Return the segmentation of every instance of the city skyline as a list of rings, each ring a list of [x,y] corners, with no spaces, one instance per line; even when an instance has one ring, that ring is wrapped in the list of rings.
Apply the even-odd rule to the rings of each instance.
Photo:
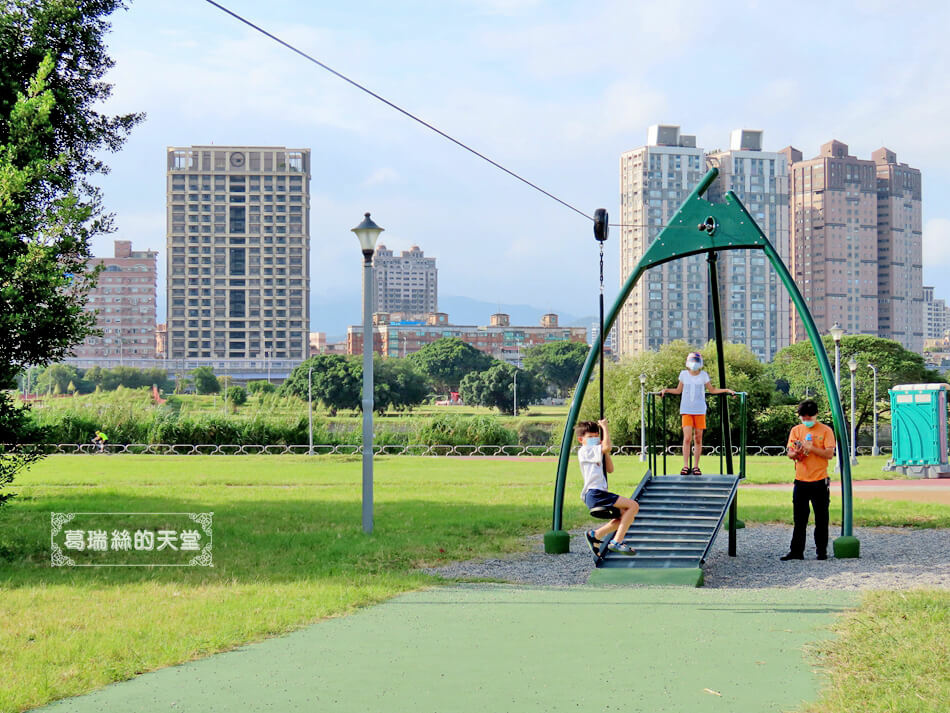
[[[467,2],[431,14],[423,3],[363,3],[362,12],[295,2],[266,6],[241,0],[233,8],[588,213],[601,206],[617,216],[616,156],[639,144],[648,125],[667,122],[688,127],[710,151],[724,144],[730,130],[741,125],[765,130],[767,152],[789,145],[811,147],[837,137],[862,157],[885,145],[925,174],[923,233],[925,255],[924,279],[943,298],[950,298],[950,209],[939,198],[950,186],[942,157],[950,139],[940,132],[908,129],[939,125],[949,106],[948,78],[938,71],[950,58],[938,28],[950,15],[948,8],[935,4],[924,27],[910,13],[880,4],[778,7],[741,3],[715,8],[677,2],[660,8],[609,2],[595,9],[535,3]],[[314,328],[320,329],[319,306],[337,300],[350,310],[348,322],[359,320],[360,256],[350,229],[370,210],[391,244],[419,244],[440,258],[442,294],[480,296],[487,301],[534,304],[559,313],[591,314],[597,302],[597,256],[590,223],[207,6],[174,0],[161,8],[140,3],[115,16],[109,43],[117,64],[109,76],[117,87],[109,111],[144,110],[149,115],[119,155],[105,157],[114,172],[101,180],[107,208],[116,212],[118,232],[93,245],[98,255],[117,237],[153,250],[164,247],[163,173],[157,155],[169,144],[309,146],[313,151],[312,256]],[[618,230],[605,246],[608,299],[615,293],[620,271]],[[777,60],[774,27],[803,45],[795,66]],[[695,66],[701,60],[708,76],[741,77],[741,81],[696,83]],[[831,39],[814,25],[848,25],[854,31]],[[883,46],[871,40],[883,32],[891,39]]]

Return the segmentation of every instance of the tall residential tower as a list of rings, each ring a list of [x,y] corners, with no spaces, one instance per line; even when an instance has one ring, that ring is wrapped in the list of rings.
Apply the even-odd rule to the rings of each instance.
[[[375,252],[373,260],[375,281],[374,312],[400,313],[422,315],[438,312],[438,295],[436,257],[425,257],[421,249],[414,245],[407,251],[402,251],[400,255],[394,255],[393,251],[380,244]]]
[[[757,250],[728,250],[720,253],[719,262],[720,303],[723,315],[723,336],[725,341],[744,344],[762,361],[771,362],[776,352],[790,343],[790,297],[762,252]],[[707,157],[708,165],[717,167],[721,173],[709,190],[708,199],[721,203],[727,190],[735,193],[769,239],[784,262],[789,260],[789,200],[787,159],[784,154],[762,151],[762,131],[737,129],[731,133],[729,150],[710,152]]]
[[[696,146],[695,136],[681,134],[678,126],[654,125],[649,128],[647,145],[622,153],[620,161],[621,221],[621,285],[625,281],[660,231],[705,172],[704,151]],[[699,255],[650,269],[633,289],[619,316],[618,353],[622,356],[655,349],[672,340],[683,339],[693,344],[704,344],[708,337],[708,282],[705,260]]]
[[[280,147],[196,146],[167,149],[167,346],[169,358],[249,358],[306,359],[308,354],[309,312],[309,202],[310,150]]]

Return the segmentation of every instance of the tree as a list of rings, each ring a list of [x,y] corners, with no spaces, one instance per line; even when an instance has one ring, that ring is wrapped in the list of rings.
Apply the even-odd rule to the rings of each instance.
[[[586,343],[578,342],[558,341],[534,346],[525,353],[523,363],[524,368],[534,374],[540,382],[554,388],[559,397],[576,385],[590,348]]]
[[[60,393],[67,391],[69,384],[79,380],[79,376],[76,368],[65,364],[52,364],[45,369],[39,376],[37,382],[37,391],[40,393],[54,393],[58,387]]]
[[[276,386],[268,381],[266,380],[254,380],[247,383],[247,391],[251,394],[264,394],[276,392]]]
[[[245,404],[247,400],[247,392],[240,386],[235,385],[227,388],[226,393],[227,399],[235,406],[240,406]]]
[[[456,337],[444,337],[422,347],[419,351],[406,357],[424,374],[431,380],[436,390],[444,393],[458,390],[460,382],[466,374],[483,371],[489,368],[497,360]]]
[[[383,412],[391,408],[397,411],[410,410],[424,401],[429,392],[428,380],[409,359],[390,358],[386,359],[375,358],[374,363],[374,410]],[[362,364],[359,364],[359,376],[362,380]]]
[[[849,420],[851,377],[847,363],[853,356],[858,364],[856,372],[856,423],[858,430],[873,418],[873,375],[868,365],[873,363],[878,372],[879,414],[889,412],[888,390],[897,384],[941,382],[947,381],[939,373],[926,367],[922,356],[906,349],[896,341],[865,335],[843,336],[840,344],[841,390],[841,401]],[[829,411],[827,395],[810,342],[800,342],[785,348],[777,353],[769,371],[773,379],[783,379],[788,382],[790,395],[799,400],[808,396],[815,399],[824,413]],[[823,340],[833,370],[834,366],[834,342],[829,336]]]
[[[200,366],[193,370],[191,374],[194,380],[195,387],[197,394],[206,394],[219,393],[221,389],[220,383],[218,379],[215,375],[211,366]]]
[[[141,115],[107,117],[94,110],[111,95],[111,85],[101,80],[114,64],[107,54],[103,37],[109,26],[104,18],[125,4],[120,0],[5,0],[0,22],[0,256],[0,386],[7,386],[25,365],[56,362],[94,329],[95,316],[83,309],[96,276],[86,271],[90,238],[111,231],[111,218],[102,211],[100,191],[88,181],[93,174],[108,172],[100,156],[105,151],[117,151]]]
[[[111,95],[111,86],[102,79],[113,64],[106,51],[103,37],[109,26],[104,18],[125,4],[120,0],[3,0],[0,16],[0,302],[0,388],[11,387],[17,374],[29,365],[45,365],[59,360],[95,328],[95,315],[84,309],[97,272],[87,270],[91,237],[110,231],[110,217],[102,211],[100,192],[90,182],[91,175],[108,172],[101,154],[118,150],[141,115],[105,116],[95,110]],[[11,481],[14,473],[36,460],[16,445],[5,448],[0,461],[0,488]],[[14,431],[24,425],[4,394],[0,399],[0,431],[6,431],[4,443],[21,444]]]
[[[320,402],[332,416],[340,409],[358,409],[361,405],[361,368],[357,359],[343,355],[322,354],[311,357],[295,368],[281,386],[280,393],[286,395],[292,394],[304,400],[308,399],[308,371],[312,366],[312,395],[314,400]]]
[[[677,386],[679,373],[684,369],[686,356],[697,347],[679,339],[662,346],[659,350],[642,352],[615,364],[608,362],[605,375],[605,415],[609,420],[612,440],[619,445],[640,444],[640,374],[647,375],[646,392]],[[765,412],[779,395],[764,366],[745,345],[725,343],[724,348],[726,363],[726,387],[748,393],[748,443],[756,443],[760,437],[756,420],[757,414]],[[713,397],[708,400],[706,443],[717,446],[721,441],[721,425],[719,411]],[[679,399],[666,396],[667,436],[673,444],[680,438]],[[599,415],[599,395],[595,382],[587,389],[579,420],[596,420]],[[713,386],[719,386],[717,349],[713,341],[698,349],[704,356],[704,368],[709,374]],[[738,436],[737,411],[734,401],[729,400],[734,443]],[[662,412],[663,402],[657,401],[658,419]]]
[[[469,404],[497,408],[503,413],[510,414],[514,412],[514,382],[515,372],[518,376],[517,391],[518,411],[526,410],[529,404],[535,402],[544,395],[544,389],[533,374],[500,361],[483,372],[472,372],[463,378],[460,387],[460,394],[463,400]]]

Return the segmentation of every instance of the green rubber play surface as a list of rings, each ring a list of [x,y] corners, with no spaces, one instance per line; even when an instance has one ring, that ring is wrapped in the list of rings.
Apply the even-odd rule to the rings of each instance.
[[[835,615],[857,604],[857,595],[847,592],[795,590],[738,590],[520,587],[503,585],[468,585],[411,593],[345,617],[324,621],[297,632],[183,665],[159,670],[81,697],[61,701],[42,709],[59,713],[103,711],[195,713],[277,711],[401,711],[441,713],[479,711],[670,711],[700,713],[707,711],[785,711],[816,698],[821,682],[803,653],[803,645],[827,638]]]

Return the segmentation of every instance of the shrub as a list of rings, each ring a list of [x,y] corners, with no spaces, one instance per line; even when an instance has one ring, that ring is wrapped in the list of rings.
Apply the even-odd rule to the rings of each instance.
[[[251,395],[261,394],[274,393],[278,387],[266,380],[256,380],[248,382],[247,386],[247,390]]]
[[[244,388],[235,385],[228,387],[225,393],[228,400],[236,406],[241,406],[247,402],[247,393]]]

